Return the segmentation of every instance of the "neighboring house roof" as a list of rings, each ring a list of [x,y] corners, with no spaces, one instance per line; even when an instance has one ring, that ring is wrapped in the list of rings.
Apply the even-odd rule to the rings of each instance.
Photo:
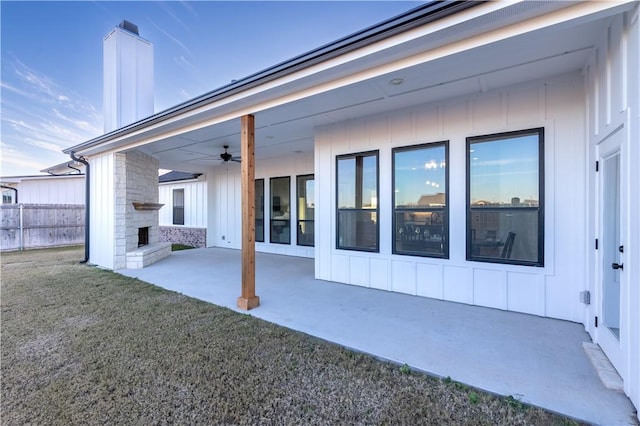
[[[159,183],[173,182],[176,181],[192,180],[196,179],[203,174],[201,173],[196,173],[177,171],[171,171],[165,174],[164,174],[159,177]]]
[[[36,175],[4,176],[0,177],[0,184],[10,186],[18,184],[23,181],[44,180],[59,179],[84,178],[84,170],[85,166],[81,164],[79,165],[74,161],[69,161],[46,168],[40,171],[42,173],[46,173],[48,174]]]
[[[42,173],[47,173],[53,175],[82,175],[85,167],[82,163],[77,162],[73,160],[54,165],[39,171]]]
[[[4,176],[0,177],[0,182],[4,185],[13,185],[18,184],[23,181],[44,180],[52,180],[80,178],[84,178],[84,174],[76,174],[56,175],[52,175],[36,175],[14,176]]]
[[[436,205],[440,206],[446,203],[446,193],[435,193],[437,194],[425,195],[421,196],[417,203],[420,206],[431,206]]]

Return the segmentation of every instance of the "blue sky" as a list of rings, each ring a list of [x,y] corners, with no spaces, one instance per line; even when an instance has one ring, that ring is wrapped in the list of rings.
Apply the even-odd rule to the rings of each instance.
[[[125,19],[138,25],[141,36],[154,44],[155,108],[157,112],[334,40],[418,6],[421,2],[385,1],[318,2],[308,1],[274,2],[267,1],[251,2],[152,2],[15,2],[1,1],[1,176],[38,174],[39,170],[69,160],[60,150],[102,134],[102,40],[107,33]]]

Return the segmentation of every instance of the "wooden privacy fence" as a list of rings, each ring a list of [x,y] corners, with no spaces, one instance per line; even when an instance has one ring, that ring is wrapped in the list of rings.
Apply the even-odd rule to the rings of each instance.
[[[5,204],[1,206],[1,235],[0,246],[2,251],[17,250],[36,248],[76,245],[84,243],[84,232],[85,210],[84,205],[54,204]]]

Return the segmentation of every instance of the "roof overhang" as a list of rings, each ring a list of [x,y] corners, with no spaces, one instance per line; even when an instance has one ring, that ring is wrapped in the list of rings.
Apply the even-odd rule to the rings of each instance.
[[[85,167],[82,163],[72,160],[65,162],[48,167],[45,169],[39,171],[42,173],[46,173],[50,175],[79,175],[83,174],[84,167]]]
[[[138,148],[159,158],[161,167],[194,171],[200,171],[217,164],[222,144],[239,147],[240,117],[247,114],[256,114],[256,158],[300,151],[313,151],[313,128],[334,122],[482,91],[556,74],[580,70],[591,53],[607,18],[633,8],[634,1],[566,2],[519,1],[515,2],[434,2],[334,43],[323,47],[121,129],[67,149],[63,152],[90,156],[105,152]],[[401,85],[388,84],[394,77],[404,79]]]
[[[73,174],[71,175],[39,175],[17,176],[6,176],[0,177],[0,183],[3,185],[16,185],[22,182],[27,181],[49,180],[80,179],[84,179],[85,175],[83,174]]]

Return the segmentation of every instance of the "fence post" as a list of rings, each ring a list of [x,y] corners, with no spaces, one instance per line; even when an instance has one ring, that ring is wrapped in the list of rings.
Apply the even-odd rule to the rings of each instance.
[[[24,249],[23,245],[24,239],[24,233],[23,235],[24,229],[23,206],[23,204],[19,204],[19,224],[20,228],[19,241],[19,250],[21,251]]]

